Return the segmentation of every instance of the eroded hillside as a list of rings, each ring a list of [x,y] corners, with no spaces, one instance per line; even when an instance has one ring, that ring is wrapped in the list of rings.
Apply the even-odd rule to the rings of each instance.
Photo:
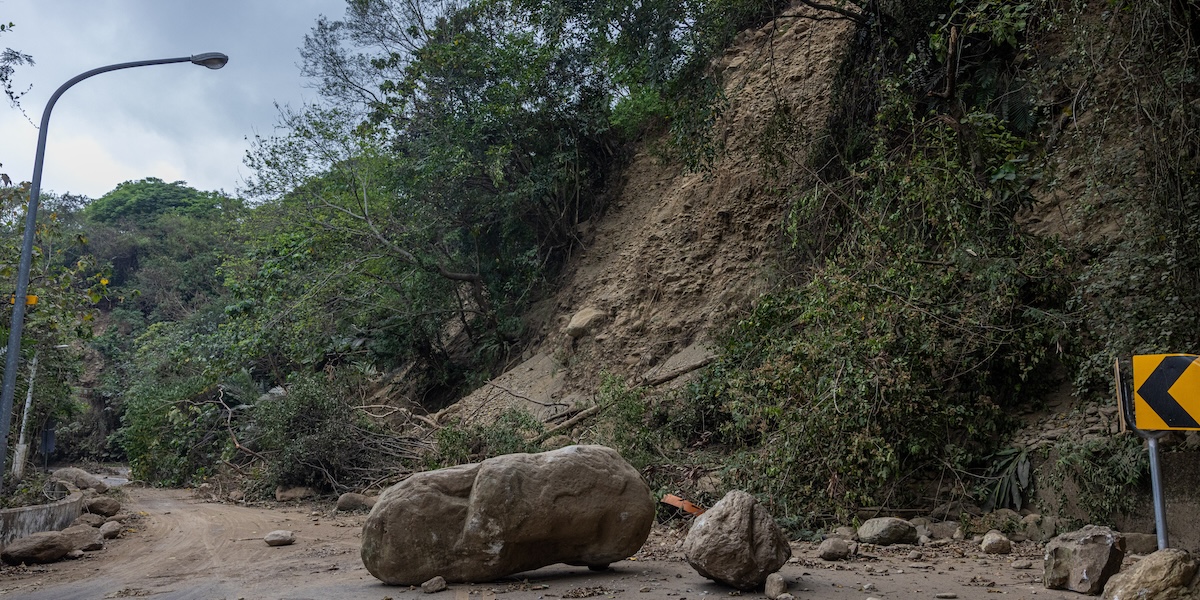
[[[729,107],[716,127],[725,150],[708,172],[691,173],[665,161],[646,144],[620,176],[619,193],[604,215],[580,227],[585,246],[571,261],[556,295],[536,310],[531,320],[539,334],[525,361],[440,414],[440,418],[460,416],[468,421],[493,415],[513,405],[543,417],[591,403],[602,372],[608,371],[640,383],[669,384],[712,358],[706,344],[715,328],[745,313],[770,279],[769,267],[780,243],[779,233],[787,205],[781,192],[801,181],[804,156],[791,156],[786,172],[766,174],[764,139],[777,105],[787,106],[796,134],[810,139],[821,132],[829,115],[832,83],[853,30],[850,22],[825,18],[807,7],[794,6],[777,20],[743,34],[713,67],[723,73]],[[575,331],[567,332],[572,320],[577,318]]]

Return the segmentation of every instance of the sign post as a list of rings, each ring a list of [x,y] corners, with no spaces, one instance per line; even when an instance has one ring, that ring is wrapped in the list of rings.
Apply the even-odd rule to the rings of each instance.
[[[1160,550],[1168,547],[1165,500],[1159,456],[1159,440],[1166,432],[1176,430],[1200,430],[1200,356],[1179,354],[1133,355],[1132,362],[1132,383],[1121,380],[1119,364],[1116,370],[1116,383],[1124,422],[1129,423],[1137,434],[1147,440],[1151,472],[1158,546]]]

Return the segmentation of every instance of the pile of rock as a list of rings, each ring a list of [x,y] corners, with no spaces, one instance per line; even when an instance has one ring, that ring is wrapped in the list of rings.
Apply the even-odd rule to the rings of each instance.
[[[105,541],[120,537],[124,523],[132,516],[121,512],[121,503],[114,498],[103,494],[108,490],[108,486],[92,475],[78,468],[63,468],[53,472],[50,479],[66,483],[70,488],[80,490],[84,495],[84,512],[68,527],[60,531],[44,531],[14,540],[6,545],[0,553],[0,560],[10,565],[50,563],[66,558],[80,558],[84,553],[103,549]]]

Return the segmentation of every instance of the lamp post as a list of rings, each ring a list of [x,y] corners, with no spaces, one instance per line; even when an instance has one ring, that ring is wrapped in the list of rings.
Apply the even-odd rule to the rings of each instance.
[[[3,476],[7,453],[7,444],[10,427],[25,309],[25,301],[31,267],[38,204],[49,121],[53,106],[63,93],[78,82],[96,75],[112,71],[136,67],[187,62],[213,69],[221,69],[228,61],[228,57],[221,53],[211,52],[184,57],[139,61],[115,64],[97,68],[78,75],[63,84],[51,95],[42,114],[26,217],[24,234],[16,288],[14,297],[12,319],[6,357],[3,385],[0,395],[0,493],[3,493]]]

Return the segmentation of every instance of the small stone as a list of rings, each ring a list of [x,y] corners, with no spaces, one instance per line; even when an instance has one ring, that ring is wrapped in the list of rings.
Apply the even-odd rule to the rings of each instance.
[[[788,593],[784,593],[780,595],[774,600],[794,600],[794,596],[792,594]],[[680,600],[685,600],[682,598],[680,598]]]
[[[769,574],[765,582],[765,594],[770,600],[775,600],[781,595],[787,592],[787,583],[780,572]]]
[[[986,554],[1007,554],[1011,552],[1012,546],[1012,542],[998,530],[990,530],[983,538],[980,543],[980,547]]]
[[[1020,570],[1033,569],[1033,562],[1029,560],[1017,560],[1012,563],[1011,566],[1014,569]]]
[[[421,584],[421,588],[424,593],[428,594],[440,592],[446,590],[448,586],[446,580],[441,576],[437,576],[428,580]]]
[[[851,554],[849,545],[845,540],[839,537],[831,537],[822,541],[817,550],[818,554],[823,560],[830,561],[842,560],[847,558]]]
[[[862,586],[861,591],[867,592],[871,592],[878,591],[877,586],[873,583],[867,583]]]
[[[913,550],[908,555],[908,560],[914,561],[918,561],[924,559],[924,555],[921,551]]]
[[[84,550],[76,549],[69,552],[65,555],[65,558],[70,559],[76,559],[84,557]]]
[[[957,594],[948,592],[939,593],[935,594],[935,598],[941,600],[952,600],[958,598]]]
[[[284,546],[293,544],[296,538],[294,532],[287,530],[277,530],[269,533],[264,537],[264,540],[268,546]]]
[[[104,539],[113,539],[118,537],[122,528],[121,522],[111,521],[105,523],[99,528],[99,532]]]
[[[651,588],[647,586],[648,587],[643,587],[638,591],[642,593],[647,593],[651,591]]]

